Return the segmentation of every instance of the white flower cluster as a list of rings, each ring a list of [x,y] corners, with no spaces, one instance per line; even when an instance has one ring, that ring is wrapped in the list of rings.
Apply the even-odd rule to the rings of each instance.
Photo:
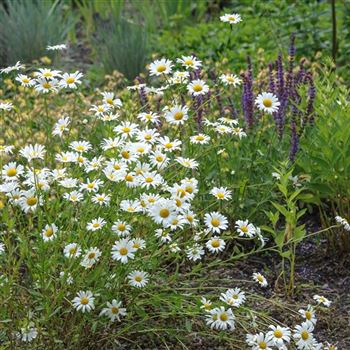
[[[348,221],[346,219],[339,216],[336,216],[335,219],[337,223],[343,226],[344,230],[349,231],[350,231],[350,225]]]

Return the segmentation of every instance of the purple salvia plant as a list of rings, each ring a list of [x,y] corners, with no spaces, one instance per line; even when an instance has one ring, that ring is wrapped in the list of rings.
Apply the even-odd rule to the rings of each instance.
[[[275,79],[273,69],[273,65],[271,62],[269,65],[269,91],[274,94],[277,92],[275,92],[276,88]]]
[[[252,66],[250,57],[248,57],[248,70],[244,73],[241,76],[243,80],[243,85],[242,104],[244,117],[246,122],[248,126],[248,128],[252,128],[254,124],[254,120],[253,116],[254,112],[254,102],[253,81],[253,77]]]

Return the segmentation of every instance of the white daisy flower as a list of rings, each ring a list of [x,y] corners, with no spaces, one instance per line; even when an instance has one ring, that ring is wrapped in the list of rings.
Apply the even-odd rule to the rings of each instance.
[[[202,297],[201,300],[201,304],[203,304],[199,307],[207,311],[211,310],[212,306],[212,304],[211,300],[207,299],[204,297]]]
[[[188,107],[184,106],[177,105],[175,106],[170,108],[165,114],[165,119],[170,123],[168,124],[177,125],[182,125],[188,118]]]
[[[193,144],[205,144],[209,143],[210,139],[210,136],[203,134],[199,134],[190,137],[190,142]]]
[[[80,264],[82,266],[88,269],[89,268],[91,268],[94,264],[98,262],[102,254],[101,250],[100,250],[96,247],[91,247],[85,251],[85,255],[84,255]]]
[[[43,145],[37,144],[31,145],[31,144],[22,148],[19,153],[25,158],[29,161],[30,161],[34,159],[44,159],[44,156],[46,152],[45,148]]]
[[[175,160],[181,165],[186,168],[193,169],[197,169],[199,164],[198,162],[193,159],[180,157],[176,157],[176,159]]]
[[[264,93],[259,94],[255,100],[255,104],[257,105],[259,109],[269,114],[273,114],[273,113],[278,111],[280,104],[277,97],[274,94],[266,92],[262,92]]]
[[[209,89],[209,88],[203,80],[198,79],[193,81],[187,85],[187,90],[194,96],[204,95],[204,94],[208,93]]]
[[[116,319],[119,323],[121,317],[126,315],[126,308],[121,307],[122,303],[121,301],[116,301],[118,300],[113,299],[111,303],[109,302],[107,302],[107,307],[102,309],[101,313],[100,311],[100,316],[107,316],[113,323]]]
[[[94,219],[88,223],[86,227],[88,231],[93,231],[93,232],[101,229],[106,223],[106,222],[103,218],[99,217],[100,218]]]
[[[114,232],[119,236],[124,237],[130,234],[131,230],[131,225],[124,221],[117,221],[115,222],[114,222],[111,228],[113,232]]]
[[[226,230],[228,227],[228,222],[227,218],[218,212],[212,212],[210,213],[206,213],[204,219],[205,224],[208,230],[215,233],[219,233],[223,230]]]
[[[242,81],[237,75],[229,74],[222,74],[220,77],[220,79],[224,85],[231,85],[235,87],[238,85],[240,85]]]
[[[134,287],[141,288],[147,285],[148,281],[149,278],[147,273],[143,271],[135,270],[134,270],[127,276],[130,285]]]
[[[83,75],[81,72],[77,71],[75,72],[70,74],[68,73],[64,73],[59,83],[61,87],[65,88],[69,88],[76,89],[77,87],[77,85],[79,85],[82,83],[80,79],[84,76]]]
[[[225,293],[221,293],[220,300],[231,306],[238,307],[244,303],[246,299],[245,294],[244,292],[239,289],[241,288],[235,288],[233,289],[228,289]]]
[[[225,247],[225,241],[222,239],[215,237],[214,237],[207,241],[206,246],[208,250],[212,253],[217,253],[223,251]]]
[[[312,333],[314,329],[314,325],[311,322],[307,321],[308,322],[304,322],[300,325],[298,325],[294,328],[293,335],[293,336],[295,343],[299,349],[308,349],[313,342],[314,341],[314,337]]]
[[[187,248],[186,253],[188,259],[194,261],[201,260],[202,257],[205,253],[204,249],[199,244],[195,244],[191,247]]]
[[[313,298],[317,303],[322,304],[327,307],[331,307],[330,306],[332,302],[323,296],[318,295],[314,295]]]
[[[190,55],[192,56],[182,56],[182,57],[177,59],[177,62],[183,64],[181,65],[187,69],[191,69],[196,70],[202,66],[202,62],[195,57],[196,56]]]
[[[227,200],[231,199],[232,195],[232,191],[229,190],[225,187],[214,187],[210,192],[213,196],[220,200]]]
[[[262,287],[266,287],[268,284],[268,283],[265,277],[260,273],[253,273],[252,277],[254,281],[258,282]]]
[[[235,318],[234,316],[231,308],[225,309],[226,308],[222,306],[209,310],[207,315],[206,318],[206,322],[212,329],[225,330],[233,330],[235,327]]]
[[[249,346],[252,347],[252,350],[272,350],[274,345],[273,341],[266,335],[263,335],[265,334],[261,332],[257,334],[247,334],[247,339],[246,341]]]
[[[95,299],[91,291],[80,291],[77,293],[77,297],[75,297],[72,301],[73,306],[79,311],[80,311],[84,312],[82,313],[89,312],[95,307],[94,304],[94,299]]]
[[[154,75],[159,76],[165,74],[163,75],[167,75],[171,73],[172,67],[173,66],[172,61],[164,58],[163,58],[159,60],[156,60],[150,64],[149,71],[150,69],[150,75],[152,76]]]
[[[75,258],[80,256],[81,254],[81,250],[80,246],[76,243],[69,243],[71,244],[67,244],[64,249],[64,253],[65,257],[70,258]]]
[[[49,241],[53,240],[56,236],[58,229],[58,228],[54,223],[50,225],[48,224],[46,225],[42,232],[42,236],[44,241]]]
[[[115,243],[112,248],[112,259],[115,260],[120,261],[124,264],[128,262],[128,259],[133,259],[136,248],[133,247],[133,242],[128,239],[122,239],[118,241],[115,241]]]
[[[231,24],[235,24],[241,22],[242,20],[240,15],[236,13],[231,13],[233,14],[226,14],[222,16],[220,16],[220,20],[223,22],[226,22]]]
[[[58,45],[47,46],[46,50],[47,49],[49,51],[61,51],[67,49],[67,48],[66,44],[56,44]]]
[[[289,328],[288,327],[284,327],[271,325],[272,326],[269,326],[270,331],[267,333],[267,337],[273,342],[274,346],[281,348],[285,346],[285,343],[289,343],[290,342],[291,332]]]
[[[34,85],[35,83],[35,81],[26,75],[20,74],[14,79],[19,82],[24,87],[29,87]]]
[[[119,98],[115,98],[115,96],[113,92],[102,92],[103,99],[103,103],[112,106],[110,107],[115,107],[119,108],[123,105],[121,100]]]
[[[298,311],[307,322],[311,322],[314,326],[316,324],[317,320],[314,308],[312,305],[308,305],[306,310],[302,309],[298,310]]]
[[[235,223],[236,230],[239,235],[239,236],[248,237],[254,237],[256,233],[256,229],[254,225],[248,222],[250,221],[247,220],[237,220]]]

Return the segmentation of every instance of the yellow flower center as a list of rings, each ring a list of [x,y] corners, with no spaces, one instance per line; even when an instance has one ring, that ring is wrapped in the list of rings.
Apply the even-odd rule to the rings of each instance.
[[[142,153],[146,152],[144,151],[146,150],[142,147],[138,147],[140,148],[137,148],[137,152]]]
[[[305,330],[306,331],[302,331],[301,333],[301,337],[305,342],[309,337],[309,333]]]
[[[136,277],[134,278],[136,282],[141,282],[142,280],[142,278],[139,274],[138,276],[134,276]]]
[[[282,338],[283,336],[283,335],[282,331],[278,330],[275,330],[274,332],[274,336],[277,338]]]
[[[99,223],[95,223],[92,225],[95,229],[96,228],[100,227],[100,224]]]
[[[91,252],[88,254],[88,258],[90,259],[94,259],[96,255],[96,253],[95,252]]]
[[[130,154],[129,151],[122,151],[121,154],[124,159],[129,159],[130,158]]]
[[[162,162],[163,161],[163,157],[159,155],[155,158],[157,162]]]
[[[167,143],[163,146],[168,149],[169,149],[173,147],[173,144],[171,143]]]
[[[16,175],[17,173],[17,169],[15,168],[9,168],[7,171],[7,176],[12,177]]]
[[[248,231],[248,227],[244,225],[245,226],[241,226],[241,228],[240,228],[242,232],[247,233]]]
[[[212,226],[217,227],[220,225],[220,221],[217,219],[215,218],[211,220],[211,222]]]
[[[198,135],[198,137],[197,135],[195,139],[198,141],[203,141],[204,140],[204,136],[200,135]]]
[[[203,90],[203,89],[202,85],[198,84],[196,84],[193,86],[193,90],[196,92],[199,92]]]
[[[182,112],[176,112],[174,115],[174,119],[177,120],[182,120],[184,116],[184,113]]]
[[[27,205],[32,206],[36,205],[37,203],[37,198],[35,197],[28,197],[26,203],[27,201]]]
[[[77,151],[84,151],[85,149],[86,148],[82,145],[78,145],[76,148]]]
[[[305,314],[305,316],[307,320],[311,320],[312,316],[312,313],[308,311],[306,311]]]
[[[69,249],[69,253],[70,255],[74,255],[77,251],[77,247],[73,247]]]
[[[152,137],[150,134],[148,134],[144,136],[145,140],[149,141],[150,139],[151,141]]]
[[[228,314],[224,312],[224,314],[223,312],[220,316],[220,320],[224,322],[228,320]]]
[[[213,248],[217,248],[221,245],[220,244],[219,240],[213,240],[211,243],[211,244]]]
[[[119,164],[114,164],[114,166],[113,166],[115,170],[120,170],[121,168]]]
[[[123,130],[122,131],[125,133],[130,133],[131,129],[129,127],[125,127],[121,129]]]
[[[111,312],[114,314],[117,314],[119,312],[119,308],[114,306],[111,308]]]
[[[165,209],[161,209],[159,212],[159,214],[162,218],[166,218],[170,215],[170,211],[168,209],[164,208]]]
[[[80,301],[82,305],[87,305],[89,303],[89,299],[86,297],[82,297]]]
[[[107,98],[106,101],[107,103],[113,105],[113,99],[109,98]]]
[[[229,21],[235,21],[236,19],[236,17],[234,16],[230,16],[228,17]]]
[[[157,68],[157,72],[161,73],[165,71],[166,71],[167,67],[164,65],[159,65]]]
[[[153,182],[153,178],[149,177],[148,177],[144,180],[148,183],[152,183]]]
[[[128,249],[125,247],[121,247],[119,251],[120,255],[124,256],[128,254]]]
[[[257,279],[259,282],[263,282],[264,279],[263,278],[260,274],[259,276],[258,274]]]
[[[194,193],[193,192],[193,188],[190,186],[186,186],[185,191],[190,194]]]
[[[137,242],[136,241],[133,245],[133,248],[138,249],[140,248],[140,244]]]
[[[66,83],[69,84],[71,84],[75,82],[75,78],[74,77],[70,77],[66,79]]]
[[[189,59],[188,59],[184,61],[185,65],[192,66],[194,64],[193,60]]]
[[[125,176],[125,180],[129,182],[132,182],[134,178],[131,174],[129,174]]]
[[[46,78],[49,78],[53,76],[54,75],[50,72],[46,72],[42,75]]]
[[[262,100],[264,106],[268,108],[272,106],[272,100],[269,98],[265,98],[264,100],[263,98],[263,102]]]
[[[45,82],[44,84],[43,82],[43,88],[48,89],[52,88],[51,87],[51,84],[49,82]]]
[[[258,343],[260,349],[267,349],[267,345],[266,342],[262,341]]]
[[[27,78],[23,78],[22,81],[24,84],[27,84],[31,81]]]
[[[119,231],[125,231],[126,227],[126,225],[124,224],[118,224],[117,228],[118,228]]]
[[[51,237],[53,234],[53,230],[51,227],[47,229],[45,233],[46,238],[47,237]]]
[[[225,193],[219,192],[218,191],[217,196],[219,199],[224,199],[225,195],[223,194]]]
[[[88,183],[87,186],[87,188],[91,189],[94,188],[95,184],[96,183]]]

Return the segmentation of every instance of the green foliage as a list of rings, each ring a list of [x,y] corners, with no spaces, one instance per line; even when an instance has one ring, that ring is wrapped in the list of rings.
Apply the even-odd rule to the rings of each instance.
[[[67,35],[73,24],[72,16],[64,14],[62,4],[58,1],[53,2],[48,1],[22,0],[16,1],[6,1],[0,5],[0,64],[4,66],[12,64],[19,60],[29,62],[44,55],[48,55],[46,49],[47,45],[55,45],[65,42]]]
[[[349,95],[349,90],[343,85],[339,84],[336,73],[325,66],[322,70],[322,74],[316,83],[317,91],[317,96],[315,105],[316,121],[309,137],[302,142],[303,154],[297,161],[298,166],[306,173],[310,175],[310,181],[307,187],[315,194],[316,200],[320,205],[322,217],[325,225],[329,224],[327,217],[333,218],[337,215],[348,218],[350,217],[350,203],[349,205],[350,191],[349,185],[350,179],[350,139],[349,116],[350,112]],[[338,240],[342,249],[349,249],[349,235],[346,233],[347,239]]]
[[[130,80],[134,79],[144,69],[148,51],[147,32],[144,27],[144,26],[125,19],[121,19],[120,22],[115,22],[112,18],[108,22],[100,23],[96,32],[95,47],[95,56],[103,65],[105,73],[110,73],[114,70],[117,70]]]
[[[277,246],[277,250],[282,258],[283,266],[282,274],[285,282],[285,289],[289,294],[293,294],[294,290],[294,282],[296,247],[306,236],[305,224],[299,224],[299,221],[306,212],[307,208],[299,209],[298,201],[302,198],[304,188],[296,188],[291,186],[291,179],[294,168],[288,169],[286,163],[281,164],[281,169],[276,169],[276,172],[278,179],[276,186],[281,195],[279,202],[271,202],[277,211],[265,213],[273,225],[273,229],[265,226],[261,228],[271,233]],[[286,282],[286,273],[284,263],[284,259],[288,259],[290,266],[290,273],[288,286]],[[278,223],[281,218],[283,224]]]

